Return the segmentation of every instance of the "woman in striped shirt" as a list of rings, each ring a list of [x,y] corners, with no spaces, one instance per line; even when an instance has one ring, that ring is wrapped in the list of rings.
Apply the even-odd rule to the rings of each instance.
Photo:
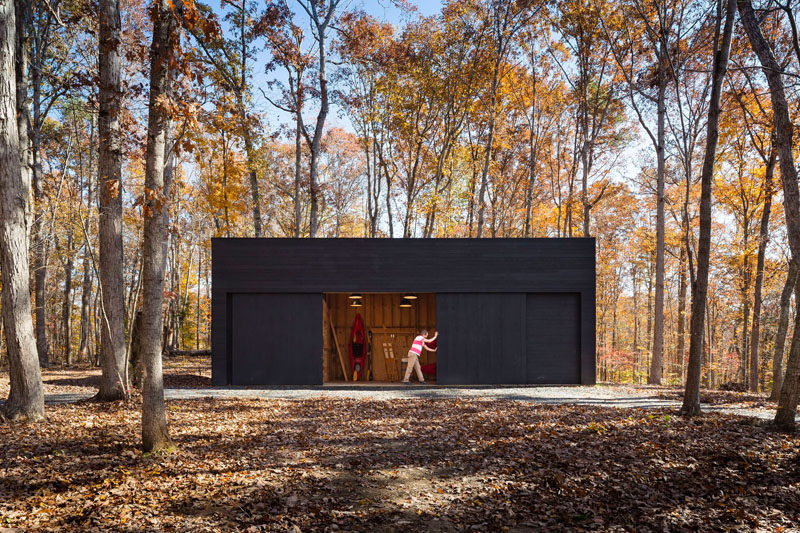
[[[409,384],[409,381],[412,371],[415,371],[418,379],[420,383],[425,383],[419,362],[419,357],[421,354],[423,348],[424,348],[430,351],[436,351],[436,348],[432,348],[428,346],[428,343],[433,342],[438,336],[438,332],[431,338],[427,338],[428,332],[427,330],[422,330],[420,334],[414,340],[408,354],[408,363],[402,383]]]

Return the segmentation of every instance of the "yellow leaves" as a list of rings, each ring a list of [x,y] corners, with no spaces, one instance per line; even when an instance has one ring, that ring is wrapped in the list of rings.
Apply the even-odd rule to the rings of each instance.
[[[595,432],[596,433],[601,435],[607,432],[608,432],[608,428],[604,425],[600,423],[592,422],[590,422],[586,427],[590,430]]]

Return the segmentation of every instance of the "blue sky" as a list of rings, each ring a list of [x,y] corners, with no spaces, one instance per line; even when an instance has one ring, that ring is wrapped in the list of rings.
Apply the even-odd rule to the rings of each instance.
[[[438,14],[442,6],[442,0],[407,0],[416,7],[416,13],[405,12],[397,6],[393,0],[345,0],[340,8],[340,12],[356,9],[362,10],[379,20],[389,22],[401,29],[407,21],[419,16],[429,16]],[[275,130],[284,124],[293,123],[292,119],[285,113],[277,109],[268,102],[261,93],[262,88],[274,101],[279,98],[278,91],[270,91],[267,87],[267,82],[274,79],[285,80],[284,72],[276,71],[265,73],[265,67],[267,56],[265,52],[260,54],[260,59],[253,69],[253,94],[255,111],[265,116],[268,130]],[[352,127],[349,121],[334,104],[331,108],[326,123],[327,128],[338,127],[352,131]],[[310,39],[311,29],[307,15],[295,0],[286,0],[295,13],[295,23],[303,28],[309,38],[308,47],[312,46]],[[306,124],[312,124],[316,117],[316,110],[311,106],[306,116]],[[222,18],[223,12],[219,3],[212,0],[211,5]],[[263,7],[263,0],[256,0]]]

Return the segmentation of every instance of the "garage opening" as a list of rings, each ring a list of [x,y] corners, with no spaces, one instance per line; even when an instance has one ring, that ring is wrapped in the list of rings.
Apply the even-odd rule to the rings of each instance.
[[[324,383],[360,384],[401,382],[406,364],[402,361],[406,356],[414,338],[424,328],[433,334],[436,329],[436,295],[432,293],[357,293],[323,293],[323,351],[322,358]],[[436,379],[436,352],[424,350],[419,360],[426,381],[434,383]]]

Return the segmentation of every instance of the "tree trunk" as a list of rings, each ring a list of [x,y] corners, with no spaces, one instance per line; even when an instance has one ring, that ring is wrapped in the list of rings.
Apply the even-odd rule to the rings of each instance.
[[[4,331],[9,362],[10,391],[2,413],[10,419],[36,420],[44,416],[44,395],[33,329],[29,284],[29,273],[26,222],[26,210],[29,194],[29,184],[24,181],[20,159],[17,115],[14,53],[16,42],[16,27],[14,2],[0,2],[0,269],[3,289],[0,293]]]
[[[678,303],[677,350],[677,362],[680,367],[681,373],[684,365],[685,357],[686,302],[687,288],[686,261],[686,248],[681,244],[679,255],[679,280]]]
[[[131,343],[129,363],[131,380],[132,384],[137,388],[141,388],[143,379],[143,373],[141,351],[141,329],[142,311],[136,311],[131,328]]]
[[[63,264],[65,273],[64,284],[62,307],[62,324],[64,351],[64,361],[68,366],[72,363],[71,340],[72,291],[72,281],[74,262],[72,252],[72,240],[71,236],[68,242],[67,257]]]
[[[327,59],[325,45],[326,31],[340,0],[332,0],[327,3],[327,11],[321,19],[318,10],[322,3],[313,0],[309,0],[308,7],[303,6],[309,14],[316,29],[315,38],[317,42],[319,58],[319,68],[318,73],[320,101],[320,106],[312,139],[308,140],[310,150],[309,173],[310,209],[309,237],[313,238],[317,236],[319,221],[319,195],[318,172],[319,158],[321,151],[321,142],[329,107],[328,83],[326,67]]]
[[[198,243],[198,266],[197,273],[196,296],[196,317],[195,332],[196,336],[195,349],[200,350],[200,305],[201,303],[200,292],[202,269],[202,248],[200,243]]]
[[[749,390],[757,393],[759,382],[758,374],[760,327],[760,316],[762,301],[762,291],[764,272],[765,253],[769,238],[769,223],[773,190],[772,182],[776,159],[774,149],[770,154],[765,173],[764,182],[764,203],[760,225],[759,239],[753,305],[752,328],[750,338],[750,367]]]
[[[489,128],[484,155],[484,160],[480,178],[480,185],[478,195],[477,238],[482,237],[484,223],[485,201],[485,196],[488,184],[488,175],[494,137],[495,123],[495,110],[499,71],[499,60],[495,63],[494,76],[492,82],[490,100],[490,109]]]
[[[121,177],[122,157],[119,112],[121,105],[120,64],[120,15],[119,0],[100,0],[99,47],[98,178],[99,215],[98,226],[99,248],[99,278],[101,297],[100,319],[101,337],[100,355],[102,372],[99,390],[95,399],[106,401],[124,399],[128,393],[127,371],[125,367],[124,296],[122,220],[122,181]]]
[[[154,27],[150,55],[151,67],[147,146],[146,153],[143,247],[143,287],[141,333],[141,354],[143,370],[142,403],[142,448],[147,452],[169,449],[172,445],[168,432],[164,398],[162,364],[162,311],[166,248],[166,233],[170,191],[165,186],[164,174],[166,145],[169,116],[163,101],[170,96],[170,78],[169,65],[176,36],[176,26],[169,0],[156,0],[151,13]]]
[[[660,385],[662,380],[663,364],[664,310],[665,238],[665,199],[664,195],[665,183],[665,117],[666,113],[665,98],[667,80],[665,70],[662,66],[658,90],[657,101],[657,203],[656,230],[656,266],[655,299],[653,338],[653,348],[648,383]],[[663,48],[661,53],[667,53]]]
[[[748,326],[750,314],[750,300],[748,297],[748,289],[750,281],[749,258],[749,245],[747,237],[747,229],[749,226],[749,221],[743,224],[744,231],[743,250],[746,250],[743,257],[742,276],[741,298],[742,320],[742,334],[740,356],[740,364],[743,386],[747,388],[748,380],[748,371],[749,337]]]
[[[639,348],[638,344],[639,332],[638,333],[639,326],[638,299],[637,268],[634,266],[632,273],[633,310],[633,332],[632,351],[638,361]]]
[[[79,358],[88,360],[89,347],[90,341],[90,300],[92,289],[92,268],[91,243],[88,237],[84,244],[84,250],[82,263],[83,275],[81,297],[81,313],[79,353]],[[89,175],[87,185],[87,226],[91,218],[91,212],[93,204],[93,197],[92,176],[94,171],[93,160],[90,156]],[[92,128],[90,134],[90,139],[94,147],[94,113],[92,116]]]
[[[302,146],[301,142],[302,134],[302,118],[299,108],[296,114],[295,151],[294,186],[294,221],[295,225],[294,232],[294,237],[298,239],[301,235],[302,225],[301,198],[302,164]]]
[[[29,47],[31,4],[28,0],[15,0],[15,20],[16,32],[15,47],[16,59],[15,63],[16,85],[16,100],[19,146],[22,181],[26,191],[31,191],[32,167],[29,136],[31,124],[28,93],[29,83]],[[26,200],[26,231],[30,231],[32,226],[32,204]]]
[[[701,413],[699,398],[706,309],[710,252],[712,182],[719,132],[718,128],[722,85],[727,68],[736,9],[736,0],[727,0],[724,28],[720,41],[720,21],[718,17],[715,41],[715,51],[712,74],[712,85],[707,128],[706,146],[701,174],[701,195],[699,215],[699,234],[697,260],[697,276],[692,288],[692,296],[690,326],[690,347],[684,397],[681,413],[687,416],[693,416]]]
[[[242,131],[242,137],[244,141],[251,194],[251,198],[253,203],[252,213],[254,228],[254,237],[258,238],[262,236],[262,224],[260,208],[260,195],[257,174],[255,164],[255,156],[249,124],[242,91],[238,91],[237,100],[237,105],[239,113]],[[244,78],[245,73],[241,72]]]
[[[788,238],[794,263],[800,260],[800,194],[793,154],[793,127],[785,94],[782,76],[782,69],[776,60],[768,43],[764,37],[755,14],[750,0],[738,0],[741,19],[752,48],[758,57],[768,82],[774,119],[775,137],[775,145],[779,158],[784,197],[784,209],[786,220]],[[800,389],[800,313],[798,313],[785,376],[781,391],[779,403],[775,418],[776,426],[785,429],[794,428],[796,411]]]
[[[41,96],[42,74],[40,68],[41,59],[36,59],[33,63],[32,69],[33,109],[33,117],[31,143],[33,195],[34,199],[33,210],[33,223],[31,231],[33,262],[35,312],[35,321],[37,348],[40,365],[46,368],[49,364],[49,349],[47,337],[46,298],[47,258],[44,235],[43,203],[44,197],[42,179],[41,148]]]
[[[777,402],[779,399],[783,378],[783,370],[782,366],[785,347],[786,336],[788,327],[791,296],[798,278],[798,263],[791,261],[789,263],[787,277],[781,294],[780,303],[780,315],[776,332],[772,366],[773,376],[773,385],[769,400]]]

